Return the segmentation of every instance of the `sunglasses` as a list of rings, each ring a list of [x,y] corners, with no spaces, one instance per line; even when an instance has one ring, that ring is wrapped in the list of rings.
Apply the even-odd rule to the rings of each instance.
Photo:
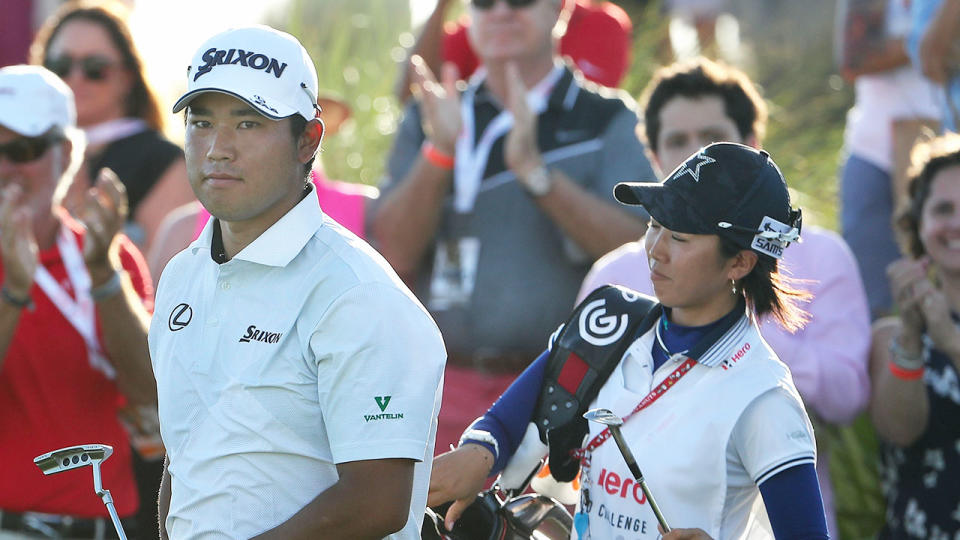
[[[498,0],[471,0],[472,6],[477,9],[486,10],[492,8]],[[523,8],[529,6],[537,0],[505,0],[508,5],[513,9]]]
[[[0,157],[6,156],[11,162],[19,164],[36,160],[44,154],[48,149],[53,144],[63,140],[62,134],[49,134],[38,137],[21,137],[7,143],[0,145]]]
[[[43,65],[49,70],[64,80],[72,71],[74,66],[79,64],[82,74],[87,80],[98,81],[105,79],[109,74],[110,70],[115,64],[115,62],[103,56],[95,55],[75,59],[68,55],[65,55],[54,58],[48,58]]]

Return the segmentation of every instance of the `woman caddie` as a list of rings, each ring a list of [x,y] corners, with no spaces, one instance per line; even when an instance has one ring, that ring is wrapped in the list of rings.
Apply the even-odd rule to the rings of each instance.
[[[528,468],[549,451],[552,471],[561,465],[556,457],[576,456],[581,486],[571,538],[659,537],[658,523],[647,497],[630,495],[636,483],[616,445],[603,435],[604,425],[567,420],[556,426],[549,395],[562,387],[576,390],[577,418],[587,409],[606,408],[624,420],[620,430],[637,458],[647,485],[672,530],[662,538],[828,538],[816,471],[813,431],[789,372],[759,334],[755,319],[768,314],[786,328],[799,329],[807,315],[796,305],[807,296],[792,287],[777,269],[784,248],[799,238],[800,212],[792,209],[783,175],[767,153],[734,143],[715,143],[701,149],[678,167],[662,182],[620,183],[614,195],[623,204],[642,205],[652,216],[645,242],[657,302],[646,303],[645,297],[621,287],[603,287],[590,294],[551,340],[550,345],[485,414],[466,429],[458,448],[435,459],[431,481],[429,506],[453,500],[444,521],[450,529],[491,475],[515,468]],[[596,392],[580,394],[591,373],[602,373]],[[590,354],[613,353],[608,371]],[[571,379],[572,373],[585,373],[589,376]]]

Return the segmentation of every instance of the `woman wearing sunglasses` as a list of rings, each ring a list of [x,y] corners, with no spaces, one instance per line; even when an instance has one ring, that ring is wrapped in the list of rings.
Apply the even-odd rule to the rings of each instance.
[[[787,329],[802,326],[805,315],[795,304],[806,295],[792,288],[778,271],[778,260],[787,246],[799,237],[800,211],[792,210],[783,176],[766,153],[737,143],[714,143],[687,159],[662,183],[620,183],[614,193],[621,203],[642,206],[653,216],[644,242],[658,303],[645,304],[638,293],[615,287],[602,288],[589,295],[552,339],[549,347],[487,412],[467,429],[458,448],[434,460],[429,506],[453,500],[445,522],[450,527],[493,473],[522,477],[548,452],[553,476],[568,481],[579,469],[581,486],[572,535],[575,539],[658,538],[658,518],[606,427],[580,418],[585,410],[605,407],[624,420],[620,429],[667,524],[673,528],[663,539],[745,538],[808,539],[828,538],[816,471],[813,431],[789,372],[759,334],[755,319],[768,313]]]
[[[31,49],[31,63],[41,64],[61,77],[74,92],[79,126],[87,135],[88,148],[85,163],[74,187],[64,204],[69,208],[75,192],[83,192],[102,167],[111,167],[125,185],[130,205],[130,221],[127,233],[145,253],[161,221],[169,211],[194,199],[187,180],[182,150],[163,136],[164,118],[157,97],[145,78],[143,63],[132,39],[123,6],[115,3],[67,2],[49,18],[39,32]]]

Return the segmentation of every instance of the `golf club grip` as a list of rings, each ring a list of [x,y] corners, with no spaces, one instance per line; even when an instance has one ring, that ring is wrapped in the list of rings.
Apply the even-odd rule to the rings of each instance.
[[[643,482],[644,480],[643,475],[639,467],[635,461],[629,462],[628,460],[627,464],[629,469],[637,482]]]
[[[632,453],[626,443],[619,428],[611,428],[611,432],[616,443],[628,467],[635,479],[639,482],[643,481],[643,476]]]

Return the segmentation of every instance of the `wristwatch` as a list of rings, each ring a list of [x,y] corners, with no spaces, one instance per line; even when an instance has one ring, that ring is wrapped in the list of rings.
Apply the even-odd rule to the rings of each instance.
[[[553,181],[548,170],[542,164],[527,174],[521,183],[532,197],[537,198],[541,197],[549,193],[553,186]]]

